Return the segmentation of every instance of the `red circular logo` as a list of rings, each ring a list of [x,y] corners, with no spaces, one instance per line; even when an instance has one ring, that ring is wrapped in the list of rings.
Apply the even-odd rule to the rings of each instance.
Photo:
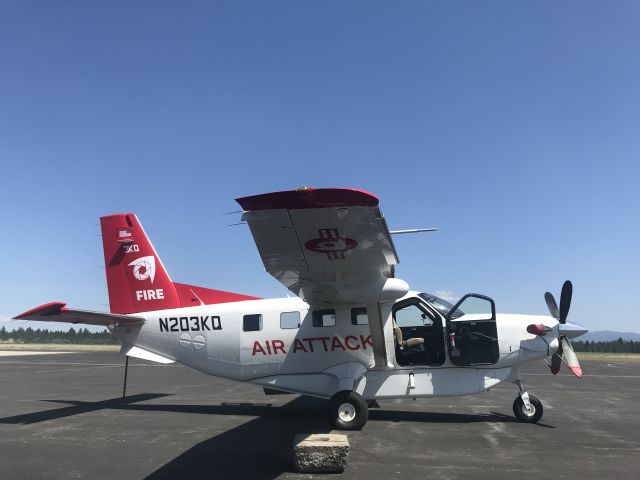
[[[346,251],[356,248],[358,244],[356,240],[340,236],[337,229],[318,229],[319,237],[308,241],[305,244],[305,248],[312,251],[320,253],[326,253],[329,259],[344,259]]]

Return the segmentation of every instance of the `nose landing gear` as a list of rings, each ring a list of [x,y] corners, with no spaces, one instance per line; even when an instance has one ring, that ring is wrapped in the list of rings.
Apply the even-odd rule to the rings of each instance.
[[[543,408],[542,404],[538,398],[532,395],[527,392],[521,379],[517,378],[515,382],[519,389],[520,395],[514,400],[513,409],[514,414],[519,421],[527,423],[535,423],[539,421],[543,414]]]

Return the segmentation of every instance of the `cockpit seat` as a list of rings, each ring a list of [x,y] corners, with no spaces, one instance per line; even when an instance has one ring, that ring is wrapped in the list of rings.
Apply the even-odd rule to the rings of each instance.
[[[397,346],[402,351],[410,347],[414,347],[418,345],[424,344],[425,342],[424,338],[410,338],[405,341],[403,338],[403,334],[400,328],[394,320],[393,329],[394,327],[394,334]]]

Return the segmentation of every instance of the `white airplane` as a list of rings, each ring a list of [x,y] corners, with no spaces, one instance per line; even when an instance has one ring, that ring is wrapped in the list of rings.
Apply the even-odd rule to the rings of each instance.
[[[261,385],[266,393],[287,392],[328,399],[328,418],[335,428],[350,430],[362,428],[368,419],[368,409],[376,400],[477,394],[508,380],[520,389],[512,407],[515,415],[522,422],[538,422],[544,410],[540,401],[525,389],[520,368],[529,362],[551,357],[549,364],[555,375],[563,360],[577,377],[583,375],[569,339],[587,332],[584,327],[566,322],[572,291],[571,282],[564,282],[559,309],[551,293],[544,296],[552,316],[497,314],[492,298],[470,293],[453,305],[434,295],[411,290],[406,282],[393,276],[398,257],[376,196],[356,189],[303,189],[237,198],[267,271],[298,297],[266,299],[173,282],[134,213],[101,217],[106,272],[111,314],[71,309],[61,302],[48,303],[20,315],[16,319],[104,325],[122,342],[122,354],[166,364],[176,362],[212,375]]]

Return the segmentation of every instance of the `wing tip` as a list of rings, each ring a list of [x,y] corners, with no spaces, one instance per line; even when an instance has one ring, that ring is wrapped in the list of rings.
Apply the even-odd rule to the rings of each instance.
[[[13,319],[18,320],[26,320],[30,319],[34,317],[49,316],[49,315],[53,316],[62,313],[62,312],[66,306],[66,303],[60,302],[50,302],[36,307],[29,310],[13,318]]]
[[[287,209],[301,209],[320,208],[362,206],[377,207],[380,200],[373,194],[364,190],[352,188],[321,188],[317,189],[306,187],[296,190],[282,191],[237,198],[236,200],[245,211],[256,210]]]

